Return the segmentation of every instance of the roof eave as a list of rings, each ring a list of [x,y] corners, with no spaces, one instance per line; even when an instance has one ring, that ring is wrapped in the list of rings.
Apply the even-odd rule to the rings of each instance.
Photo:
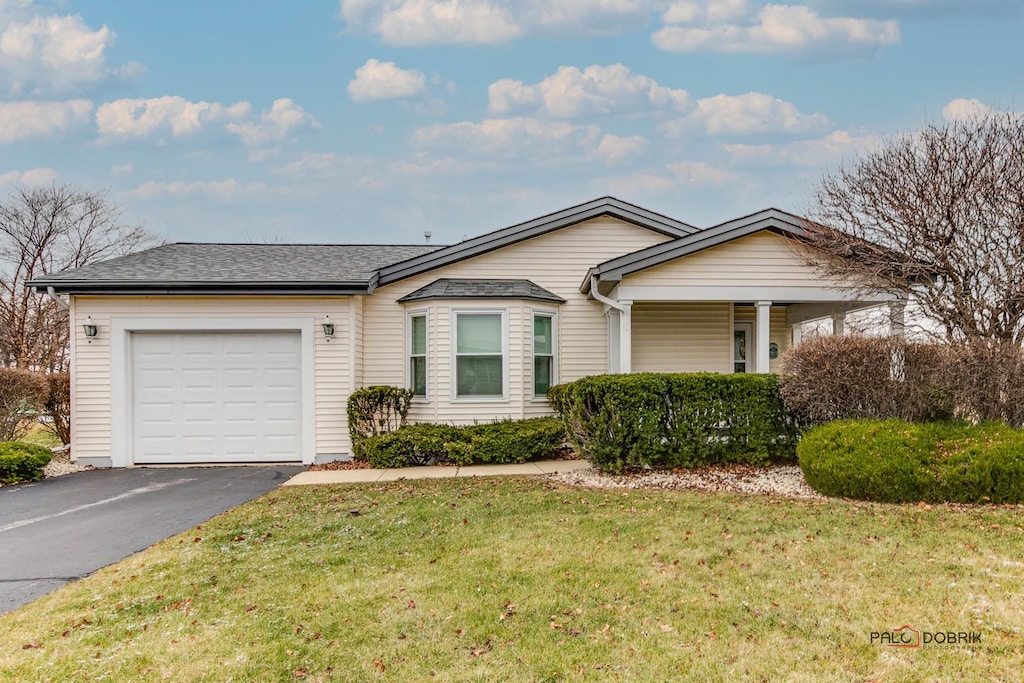
[[[370,294],[367,281],[282,282],[144,282],[87,280],[77,281],[49,281],[43,279],[27,282],[26,286],[41,292],[52,287],[55,293],[76,295],[89,294],[128,295],[157,294],[171,295],[228,294],[295,295],[361,295]]]
[[[455,263],[556,230],[606,215],[655,231],[670,237],[678,238],[698,232],[698,228],[610,197],[585,203],[506,228],[448,247],[381,268],[377,272],[376,286],[383,286],[425,272]]]

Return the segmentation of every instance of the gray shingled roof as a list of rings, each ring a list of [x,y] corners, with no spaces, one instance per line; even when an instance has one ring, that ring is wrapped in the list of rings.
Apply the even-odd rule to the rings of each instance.
[[[430,299],[475,298],[504,298],[527,299],[560,303],[564,303],[565,299],[527,280],[487,279],[454,279],[442,278],[414,291],[398,300],[399,304]]]
[[[336,288],[360,285],[364,291],[372,274],[382,267],[440,249],[441,245],[335,245],[175,243],[36,279],[31,284],[37,287],[53,286],[59,290],[101,289],[105,287],[138,288],[162,287],[172,289],[194,286],[227,288],[257,285],[267,288],[284,286],[307,287],[320,285]]]

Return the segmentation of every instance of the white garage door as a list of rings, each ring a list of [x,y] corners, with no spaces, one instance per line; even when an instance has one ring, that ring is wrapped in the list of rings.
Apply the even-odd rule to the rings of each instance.
[[[132,342],[133,414],[134,463],[263,462],[301,460],[301,353],[300,334],[296,332],[253,333],[134,333]]]

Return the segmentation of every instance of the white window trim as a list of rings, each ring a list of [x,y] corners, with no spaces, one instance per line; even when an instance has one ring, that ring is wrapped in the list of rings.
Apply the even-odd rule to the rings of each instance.
[[[450,401],[461,403],[486,403],[509,402],[510,398],[509,384],[510,376],[510,369],[508,324],[509,308],[493,308],[452,307],[450,311],[450,326],[449,330],[450,350]],[[457,332],[458,318],[459,314],[489,314],[501,316],[502,365],[502,395],[480,396],[458,396],[457,357]]]
[[[412,355],[412,317],[425,317],[426,333],[426,347],[424,351],[426,379],[426,393],[422,396],[412,396],[413,403],[427,403],[431,400],[432,386],[430,371],[432,365],[430,359],[431,317],[430,308],[420,308],[407,311],[406,316],[405,349],[404,359],[405,371],[405,387],[412,390],[412,376],[410,362]]]
[[[132,428],[134,421],[133,408],[134,402],[131,361],[133,332],[194,332],[207,333],[245,331],[251,332],[272,331],[296,331],[300,332],[302,392],[302,463],[313,464],[315,460],[315,369],[314,363],[315,323],[314,317],[274,318],[194,318],[112,318],[111,323],[111,464],[114,468],[133,465],[131,449],[133,441]]]
[[[551,356],[552,360],[550,384],[553,386],[559,383],[559,322],[558,309],[537,307],[531,307],[530,312],[529,328],[530,342],[530,349],[529,376],[531,400],[538,402],[547,402],[547,395],[537,395],[534,373],[536,353],[535,324],[535,317],[539,316],[551,318]]]

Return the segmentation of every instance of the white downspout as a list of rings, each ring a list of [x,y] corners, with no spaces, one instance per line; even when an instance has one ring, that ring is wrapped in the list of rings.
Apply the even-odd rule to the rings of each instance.
[[[64,300],[57,295],[53,286],[48,286],[46,291],[50,299],[52,300],[62,307],[66,311],[70,309],[69,303]]]
[[[627,374],[631,372],[631,314],[632,302],[619,302],[601,294],[598,289],[598,276],[591,276],[591,288],[590,292],[594,299],[619,312],[619,356],[618,373]]]

